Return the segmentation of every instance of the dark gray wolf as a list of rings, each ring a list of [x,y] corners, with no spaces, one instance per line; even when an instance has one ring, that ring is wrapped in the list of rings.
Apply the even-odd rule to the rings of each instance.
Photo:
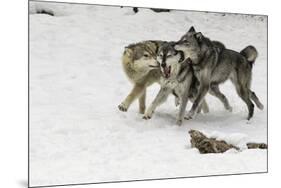
[[[169,95],[173,94],[178,97],[178,104],[180,104],[180,109],[177,118],[177,124],[181,125],[184,118],[184,115],[188,99],[189,97],[192,101],[196,95],[198,86],[198,82],[195,77],[191,66],[188,59],[184,61],[184,56],[183,52],[174,49],[174,42],[167,42],[161,46],[158,52],[157,60],[160,64],[160,68],[162,75],[160,82],[161,88],[156,97],[145,113],[143,117],[145,119],[150,119],[153,113],[158,106],[165,102]],[[204,113],[207,113],[209,110],[208,106],[205,100],[203,98],[202,106]],[[198,111],[198,113],[201,109],[201,105]]]
[[[229,79],[232,81],[240,98],[245,102],[248,108],[248,121],[252,118],[254,111],[254,105],[251,100],[253,100],[259,109],[263,109],[263,106],[254,92],[250,90],[252,75],[252,68],[257,56],[257,51],[254,46],[249,46],[244,49],[240,53],[226,48],[222,48],[214,44],[210,39],[206,37],[200,32],[195,31],[194,27],[191,27],[187,33],[176,43],[175,48],[178,50],[183,51],[185,59],[189,58],[195,74],[200,83],[198,94],[191,109],[185,118],[190,119],[195,115],[195,113],[208,91],[212,94],[217,97],[223,102],[226,109],[231,109],[231,108],[227,99],[219,90],[219,85]]]

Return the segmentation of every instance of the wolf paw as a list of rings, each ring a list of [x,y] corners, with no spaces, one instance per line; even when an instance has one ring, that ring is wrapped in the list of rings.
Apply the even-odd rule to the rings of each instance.
[[[192,119],[192,117],[188,115],[187,115],[183,118],[187,120],[188,120]]]
[[[186,115],[185,115],[184,119],[189,120],[193,118],[193,113],[190,112]]]
[[[177,119],[176,124],[180,126],[181,126],[183,121],[181,120],[183,119]]]
[[[150,108],[149,107],[143,117],[143,119],[147,119],[145,120],[151,119],[152,115],[154,111]]]
[[[152,119],[151,118],[151,116],[147,115],[144,115],[142,118],[146,120]]]
[[[252,119],[247,119],[246,122],[247,125],[251,125],[252,123]]]
[[[263,104],[257,104],[257,107],[261,110],[265,109],[264,108]]]
[[[227,111],[232,112],[233,110],[234,109],[230,106],[226,108]]]
[[[124,103],[120,103],[122,104],[118,105],[118,109],[121,111],[126,112],[128,108]]]
[[[148,108],[148,109],[142,118],[143,119],[147,119],[145,120],[150,119],[151,119],[153,112],[152,110]]]

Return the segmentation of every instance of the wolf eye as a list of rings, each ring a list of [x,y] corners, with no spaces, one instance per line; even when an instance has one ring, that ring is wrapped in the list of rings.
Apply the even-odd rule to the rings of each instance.
[[[148,54],[144,54],[144,57],[149,57],[149,55]]]

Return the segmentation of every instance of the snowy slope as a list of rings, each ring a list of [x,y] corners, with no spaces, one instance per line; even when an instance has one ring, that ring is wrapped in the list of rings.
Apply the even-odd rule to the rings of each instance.
[[[80,183],[191,176],[240,173],[263,172],[267,170],[267,150],[245,150],[238,152],[230,151],[224,154],[210,154],[202,155],[190,146],[188,130],[192,128],[203,131],[204,133],[222,138],[243,147],[247,141],[267,142],[267,42],[266,17],[197,12],[175,11],[168,13],[155,13],[148,9],[141,9],[138,14],[133,14],[131,8],[109,7],[97,6],[31,2],[30,29],[30,178],[31,186],[40,185]],[[266,108],[260,112],[256,107],[254,117],[250,124],[246,123],[247,110],[246,106],[237,95],[234,88],[230,82],[223,84],[221,89],[229,99],[233,109],[232,113],[226,112],[218,100],[208,95],[207,100],[210,107],[210,114],[199,114],[195,119],[183,122],[183,126],[179,127],[175,124],[176,110],[172,96],[165,104],[158,108],[153,118],[148,121],[143,120],[138,112],[137,102],[133,104],[127,113],[121,112],[117,109],[118,104],[124,99],[132,87],[122,70],[121,63],[121,56],[124,46],[133,42],[155,39],[166,40],[178,40],[187,30],[192,25],[213,40],[223,41],[227,47],[238,51],[250,44],[256,46],[259,52],[259,56],[253,69],[253,78],[252,87]],[[156,84],[148,89],[147,104],[151,102],[160,87]],[[36,9],[51,9],[56,15],[35,14]]]

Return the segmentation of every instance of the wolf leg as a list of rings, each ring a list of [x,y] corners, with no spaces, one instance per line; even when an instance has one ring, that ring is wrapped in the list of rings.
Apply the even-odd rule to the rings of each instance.
[[[127,111],[132,102],[142,94],[145,88],[145,86],[144,85],[140,85],[136,84],[133,88],[129,95],[126,98],[119,106],[118,104],[118,107],[120,111],[125,111],[123,112]]]
[[[198,114],[201,113],[202,109],[202,105],[203,104],[199,105],[197,112]]]
[[[139,112],[140,114],[144,114],[145,112],[146,104],[145,106],[146,96],[146,89],[144,89],[144,90],[140,97],[139,98]]]
[[[247,120],[250,120],[252,117],[254,113],[254,105],[250,99],[250,92],[248,88],[244,87],[241,84],[237,83],[239,84],[235,85],[236,86],[236,90],[241,99],[245,102],[248,108],[248,115]]]
[[[175,106],[178,106],[180,103],[180,99],[178,95],[177,93],[176,95],[176,93],[173,89],[172,94],[174,95],[175,99]]]
[[[168,97],[171,92],[171,89],[167,88],[161,88],[156,97],[150,105],[146,111],[143,117],[143,119],[149,119],[151,118],[153,113],[157,107],[167,100]]]
[[[209,108],[207,103],[205,99],[203,99],[201,106],[202,109],[204,113],[208,113],[209,112]]]
[[[201,105],[202,101],[206,95],[209,89],[209,84],[204,84],[206,85],[201,84],[199,88],[199,90],[195,100],[190,111],[189,112],[185,117],[185,119],[192,119],[197,111],[199,106]]]
[[[249,113],[248,114],[247,120],[249,120],[253,117],[254,111],[254,105],[250,99],[249,92],[246,88],[243,88],[242,91],[242,98],[243,100],[247,105]]]
[[[181,98],[181,100],[179,112],[177,118],[177,124],[180,125],[181,125],[184,118],[184,115],[188,101],[189,91],[190,93],[190,88],[192,80],[192,77],[188,79],[188,83],[187,84],[184,92]]]
[[[219,86],[216,84],[211,84],[209,93],[214,96],[218,98],[223,104],[225,109],[231,112],[232,112],[232,108],[229,103],[228,100],[223,93],[221,93],[220,89],[219,91]]]
[[[203,109],[203,113],[208,113],[209,111],[209,107],[205,99],[203,99],[201,105],[199,105],[197,112],[198,114],[201,113],[201,112]],[[190,99],[193,104],[195,99],[194,98],[190,98]]]
[[[251,100],[250,98],[255,97],[253,96],[252,96],[250,88],[251,76],[251,70],[249,69],[243,69],[243,70],[236,72],[236,74],[231,77],[231,80],[235,86],[237,93],[241,99],[245,102],[248,108],[248,115],[247,120],[250,120],[252,117],[254,113],[254,105]]]
[[[260,110],[263,110],[264,106],[263,105],[259,100],[255,93],[252,91],[250,91],[250,96],[251,98],[255,103]]]

